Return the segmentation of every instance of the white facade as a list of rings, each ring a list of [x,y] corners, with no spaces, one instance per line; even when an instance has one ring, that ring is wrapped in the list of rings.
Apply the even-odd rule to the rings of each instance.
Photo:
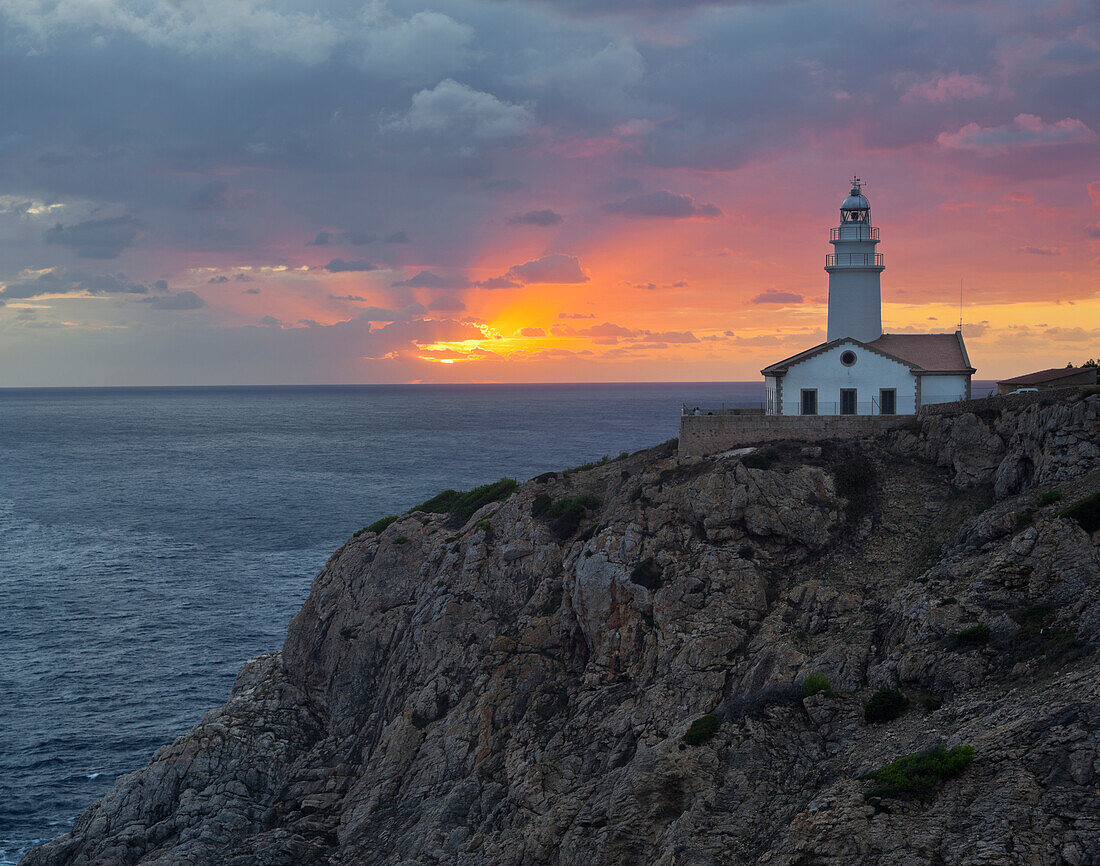
[[[883,390],[892,390],[894,394],[894,411],[887,414],[913,414],[916,407],[916,378],[907,365],[879,354],[850,340],[844,341],[791,367],[781,380],[782,407],[779,415],[802,415],[804,389],[815,392],[816,410],[813,414],[829,415],[842,414],[842,390],[854,391],[855,411],[846,414],[874,415],[883,414]],[[778,381],[770,376],[765,380]],[[889,410],[889,397],[885,408]]]
[[[869,205],[857,177],[841,207],[841,224],[831,232],[834,251],[826,257],[829,286],[827,342],[764,368],[767,415],[876,415],[913,414],[923,405],[969,399],[972,369],[961,333],[913,334],[886,334],[882,333],[880,275],[884,268],[882,255],[875,252],[879,240],[878,229],[870,224]]]

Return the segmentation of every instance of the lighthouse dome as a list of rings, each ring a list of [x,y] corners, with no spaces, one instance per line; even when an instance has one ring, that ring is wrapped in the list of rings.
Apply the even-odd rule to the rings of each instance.
[[[869,209],[869,203],[867,199],[861,192],[858,187],[853,187],[850,194],[843,202],[841,206],[842,210],[862,210]]]

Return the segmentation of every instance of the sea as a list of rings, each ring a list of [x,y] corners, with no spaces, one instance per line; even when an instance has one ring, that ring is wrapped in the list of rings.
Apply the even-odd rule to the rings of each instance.
[[[760,406],[762,383],[513,385],[0,389],[0,864],[14,864],[29,847],[66,832],[80,812],[110,789],[117,775],[143,767],[155,749],[188,731],[207,710],[223,703],[240,664],[253,655],[280,648],[288,621],[302,605],[316,571],[350,534],[379,517],[405,510],[446,488],[465,489],[506,476],[520,479],[651,446],[677,436],[681,407]]]

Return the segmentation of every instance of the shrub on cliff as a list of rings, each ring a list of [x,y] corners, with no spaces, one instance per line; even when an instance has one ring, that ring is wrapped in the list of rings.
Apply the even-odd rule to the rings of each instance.
[[[595,495],[587,494],[576,497],[567,497],[550,503],[548,495],[544,501],[541,493],[532,504],[532,515],[553,518],[552,527],[556,536],[562,540],[570,538],[574,535],[589,511],[599,507],[602,501]]]
[[[379,519],[354,533],[354,537],[357,537],[363,533],[367,532],[380,533],[386,529],[390,525],[394,522],[399,519],[399,515],[390,515]]]
[[[889,798],[931,801],[942,782],[960,775],[974,760],[974,748],[968,745],[953,748],[949,750],[941,746],[923,752],[907,755],[864,776],[868,780],[873,780],[880,783],[865,795],[867,800]]]
[[[1078,522],[1086,532],[1092,533],[1100,529],[1100,491],[1084,499],[1062,512],[1060,516],[1072,519]]]
[[[490,503],[505,500],[510,497],[518,486],[518,482],[511,478],[503,478],[498,481],[477,487],[465,492],[448,489],[409,510],[408,513],[421,512],[451,514],[455,524],[462,524],[479,509]]]
[[[819,672],[815,671],[808,674],[802,685],[803,697],[810,697],[819,693],[828,696],[832,695],[832,690],[831,683],[825,675]]]
[[[990,630],[988,625],[982,623],[961,630],[955,633],[954,638],[956,645],[960,647],[974,647],[983,645],[988,643],[990,636]]]
[[[859,459],[846,463],[838,463],[832,467],[837,493],[847,500],[847,517],[854,521],[863,516],[870,508],[870,489],[874,479],[874,472],[870,462],[864,459]]]
[[[719,720],[715,714],[709,713],[692,722],[689,728],[682,737],[682,742],[690,746],[696,746],[701,745],[713,738],[719,727]]]
[[[905,710],[908,704],[908,700],[902,692],[896,688],[885,687],[877,690],[866,704],[864,713],[866,722],[876,723],[890,721],[899,717]]]

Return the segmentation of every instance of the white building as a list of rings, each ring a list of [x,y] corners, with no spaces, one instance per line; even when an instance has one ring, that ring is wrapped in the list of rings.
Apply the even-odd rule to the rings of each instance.
[[[842,202],[840,226],[831,230],[834,252],[825,257],[829,283],[827,341],[762,369],[766,386],[766,413],[774,415],[852,415],[913,414],[921,406],[970,398],[973,372],[961,332],[925,334],[886,334],[882,333],[880,276],[884,268],[883,255],[876,252],[880,231],[870,223],[869,204],[856,177],[849,196]]]

